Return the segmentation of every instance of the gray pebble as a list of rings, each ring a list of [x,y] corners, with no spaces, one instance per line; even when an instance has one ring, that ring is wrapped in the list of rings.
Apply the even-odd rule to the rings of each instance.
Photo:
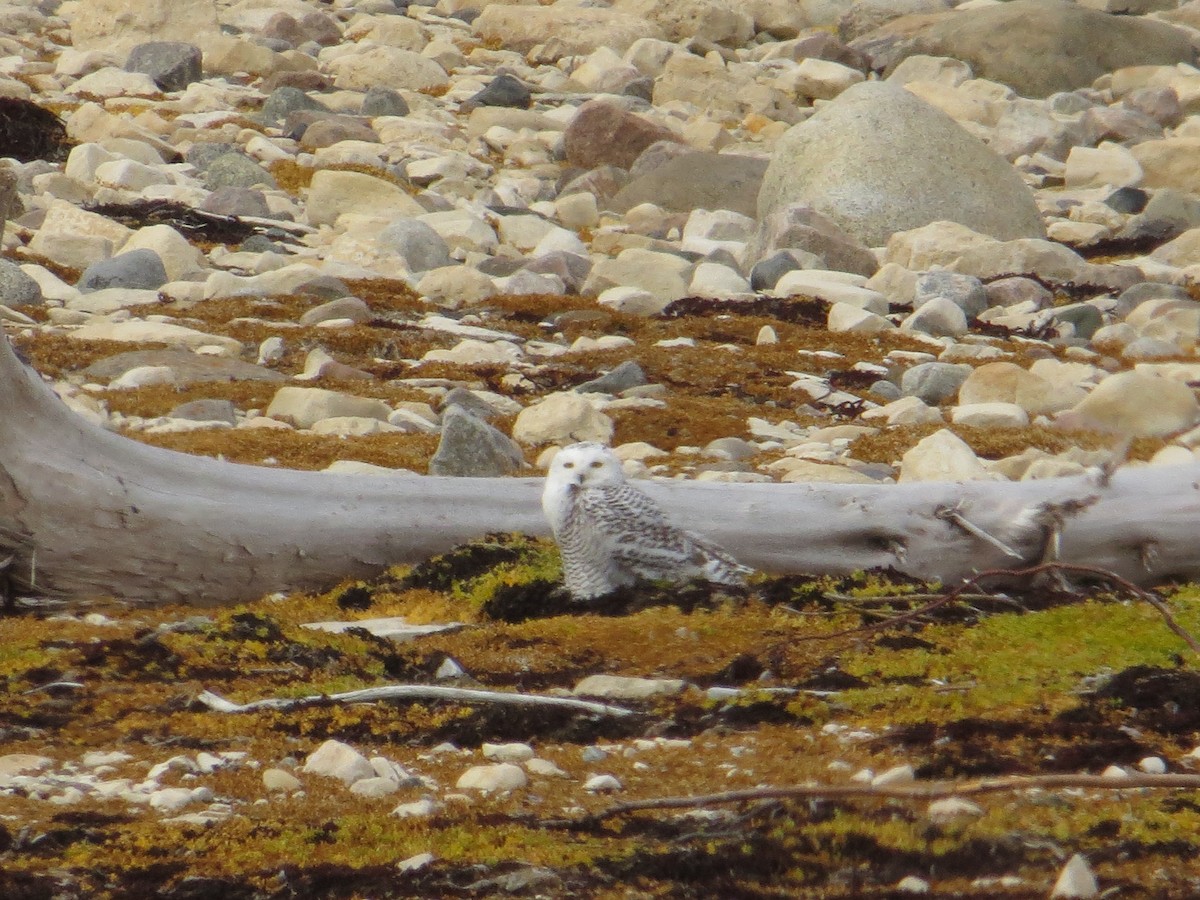
[[[423,272],[454,264],[446,241],[429,225],[416,219],[399,219],[386,227],[377,238],[379,245],[399,256],[407,269],[412,272]]]
[[[89,265],[82,274],[76,286],[82,292],[86,293],[109,288],[119,288],[153,290],[159,288],[169,280],[161,258],[152,250],[143,248],[130,251]]]
[[[277,185],[274,178],[262,166],[246,155],[236,152],[228,152],[218,156],[210,162],[204,170],[204,182],[211,191],[223,187],[249,187],[262,184],[274,189]]]
[[[971,365],[934,362],[929,362],[916,365],[906,371],[902,376],[900,388],[904,396],[915,396],[930,405],[937,405],[954,397],[963,383],[973,370]]]
[[[948,299],[960,308],[970,318],[977,317],[988,305],[988,298],[982,282],[974,276],[946,271],[932,271],[921,274],[917,279],[914,300],[914,308],[919,308],[935,298],[940,297]]]
[[[5,259],[0,259],[0,303],[11,307],[35,305],[41,304],[43,300],[42,290],[36,281],[19,268],[17,264]]]
[[[430,475],[466,477],[497,477],[515,473],[524,463],[523,453],[512,439],[462,407],[451,404],[443,413],[443,427],[439,445],[429,465]]]
[[[407,116],[410,111],[408,104],[400,94],[395,90],[377,85],[370,88],[364,96],[360,111],[361,115],[370,117],[383,116]]]
[[[646,384],[647,380],[645,373],[637,362],[633,360],[625,360],[609,372],[577,386],[575,390],[582,393],[591,392],[614,394],[618,394],[627,389]]]
[[[275,125],[287,118],[290,113],[300,110],[330,111],[326,105],[316,100],[300,89],[290,86],[282,86],[275,89],[267,98],[260,112],[260,117],[265,124]]]
[[[532,102],[530,89],[520,80],[509,74],[501,74],[496,77],[485,87],[465,102],[477,106],[489,106],[528,109]]]
[[[202,78],[202,53],[199,47],[186,42],[168,41],[154,41],[133,46],[125,65],[125,71],[148,74],[163,91],[180,91]]]

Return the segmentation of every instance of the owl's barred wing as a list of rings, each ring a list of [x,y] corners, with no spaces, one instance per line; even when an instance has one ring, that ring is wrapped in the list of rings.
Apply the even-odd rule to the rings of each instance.
[[[631,485],[623,483],[592,488],[580,492],[579,505],[594,531],[596,539],[606,544],[612,559],[636,576],[652,579],[678,579],[698,576],[722,583],[739,583],[750,570],[741,566],[721,548],[700,536],[674,526],[652,499]]]
[[[703,575],[710,581],[722,584],[743,584],[747,576],[753,573],[753,569],[738,562],[728,551],[699,534],[688,531],[687,535],[706,559],[703,568]]]

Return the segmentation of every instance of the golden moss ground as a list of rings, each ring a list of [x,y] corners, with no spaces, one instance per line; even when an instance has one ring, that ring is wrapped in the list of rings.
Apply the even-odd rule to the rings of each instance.
[[[711,818],[646,812],[583,830],[554,824],[620,800],[818,781],[844,784],[852,771],[912,764],[921,778],[1089,770],[1159,755],[1176,771],[1187,771],[1184,755],[1200,740],[1200,683],[1182,645],[1149,607],[1101,598],[1051,604],[1040,611],[983,614],[963,607],[935,622],[813,640],[913,606],[903,595],[921,588],[871,577],[758,583],[746,594],[672,605],[689,592],[650,592],[627,611],[547,608],[525,621],[496,622],[487,615],[495,596],[556,577],[554,552],[542,542],[519,540],[316,594],[270,599],[194,618],[188,608],[104,609],[115,625],[28,616],[0,620],[0,723],[7,752],[35,752],[69,764],[91,748],[131,753],[111,777],[143,778],[147,767],[179,753],[242,751],[263,767],[299,760],[330,736],[385,756],[436,782],[375,800],[353,796],[337,782],[306,775],[304,797],[266,796],[259,768],[241,765],[189,780],[169,775],[164,784],[206,785],[235,812],[212,826],[165,824],[156,812],[90,798],[65,808],[18,795],[0,795],[0,832],[11,846],[0,857],[5,879],[63,877],[90,896],[125,896],[135,871],[155,879],[160,897],[182,896],[187,877],[221,878],[228,896],[282,897],[281,870],[293,886],[333,878],[341,897],[448,896],[468,875],[529,865],[551,869],[567,896],[679,896],[822,897],[885,896],[905,874],[927,878],[938,896],[1044,896],[1064,854],[1087,853],[1105,886],[1119,886],[1130,896],[1191,897],[1200,808],[1187,793],[1065,792],[990,796],[980,816],[934,825],[920,804],[878,800],[734,808]],[[338,691],[390,682],[425,682],[447,656],[457,661],[479,687],[553,691],[596,673],[685,679],[699,687],[645,704],[633,724],[439,703],[367,704],[223,716],[190,703],[206,687],[237,701]],[[534,778],[529,788],[505,797],[455,800],[453,786],[484,740],[525,740],[567,773],[567,778]],[[334,634],[302,628],[304,621],[384,616],[465,622],[464,628],[397,645],[357,632]],[[388,815],[395,804],[433,795],[444,804],[431,820],[402,820]],[[1172,595],[1170,605],[1185,627],[1200,632],[1197,588]],[[587,794],[581,782],[597,771],[617,776],[625,788],[617,797]],[[405,887],[393,864],[424,851],[438,860]],[[1025,878],[1020,889],[972,887],[977,878]],[[709,700],[702,687],[742,686],[739,700]],[[657,736],[688,738],[689,746],[633,744]],[[605,759],[585,763],[580,751],[589,744],[608,749]],[[17,841],[18,821],[27,836],[49,835],[36,850]],[[36,689],[55,680],[82,683],[79,691]],[[819,693],[773,694],[778,687],[820,688]],[[447,739],[462,751],[432,752]]]

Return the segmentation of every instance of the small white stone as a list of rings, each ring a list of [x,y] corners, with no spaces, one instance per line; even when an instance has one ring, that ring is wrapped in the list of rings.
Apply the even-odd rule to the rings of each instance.
[[[572,693],[577,695],[630,700],[677,694],[682,693],[686,687],[686,682],[679,679],[657,679],[602,675],[594,675],[583,679],[573,688]]]
[[[499,762],[510,762],[514,763],[523,762],[530,759],[534,756],[534,750],[529,744],[517,742],[498,744],[484,742],[481,748],[482,754],[485,758]]]
[[[590,792],[599,793],[615,792],[623,789],[623,785],[615,776],[608,774],[598,774],[588,778],[584,784],[584,789]]]
[[[1102,777],[1110,779],[1124,779],[1129,777],[1129,773],[1122,767],[1114,764],[1107,767],[1101,774]]]
[[[927,811],[927,815],[932,821],[939,822],[949,821],[961,817],[972,817],[984,815],[984,811],[979,805],[967,799],[959,797],[947,797],[930,802]]]
[[[1071,857],[1063,868],[1050,894],[1051,898],[1089,898],[1096,897],[1099,893],[1099,888],[1094,874],[1086,860],[1082,855],[1076,854]]]
[[[435,678],[441,680],[447,680],[461,677],[467,673],[458,662],[447,656],[440,665],[435,674]]]
[[[778,336],[776,331],[771,325],[763,325],[757,334],[755,342],[757,346],[769,345],[773,345],[779,342]]]
[[[568,773],[563,770],[550,760],[535,757],[525,761],[525,765],[527,771],[535,775],[546,777],[568,777]]]
[[[185,807],[194,801],[193,792],[187,788],[164,788],[153,792],[149,797],[149,805],[154,809],[164,812],[175,812]]]
[[[457,781],[456,787],[460,789],[472,789],[484,792],[509,791],[525,787],[528,781],[525,771],[520,767],[511,763],[499,763],[499,764],[475,766],[467,770]]]
[[[279,791],[286,792],[292,792],[302,789],[302,783],[291,772],[278,768],[269,768],[264,770],[261,777],[265,788],[271,792]]]
[[[1143,772],[1149,774],[1164,774],[1168,771],[1166,763],[1161,757],[1153,756],[1149,756],[1140,760],[1137,767]]]
[[[896,889],[902,893],[921,894],[929,893],[931,887],[929,882],[921,878],[910,875],[901,879],[896,885]]]
[[[303,772],[337,778],[348,785],[362,779],[376,777],[375,771],[368,759],[352,747],[342,742],[330,739],[309,755],[302,769]]]
[[[401,818],[423,818],[431,815],[438,810],[439,804],[427,797],[420,800],[400,804],[391,811],[391,815]]]
[[[402,873],[414,872],[426,868],[434,862],[435,858],[434,854],[426,852],[415,855],[399,862],[396,865],[397,870]],[[417,804],[404,804],[401,806],[413,806]],[[430,801],[419,801],[416,803],[427,803]]]
[[[400,786],[393,778],[376,776],[359,780],[350,785],[349,791],[356,795],[371,798],[377,798],[387,796],[398,791]]]

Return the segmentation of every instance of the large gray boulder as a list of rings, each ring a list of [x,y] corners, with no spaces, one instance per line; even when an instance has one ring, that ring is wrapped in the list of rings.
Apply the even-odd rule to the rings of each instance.
[[[970,64],[976,76],[1008,85],[1025,97],[1039,98],[1091,85],[1100,76],[1120,68],[1143,65],[1170,65],[1195,62],[1197,51],[1188,33],[1167,23],[1136,16],[1114,15],[1062,0],[1014,0],[993,6],[948,13],[916,31],[906,53],[953,57]]]
[[[760,221],[782,207],[802,202],[827,216],[851,236],[869,246],[883,245],[891,234],[946,219],[1002,240],[1044,237],[1044,228],[1032,193],[1011,165],[944,113],[900,87],[880,82],[864,82],[849,88],[807,120],[793,127],[780,139],[764,177],[757,204]]]

